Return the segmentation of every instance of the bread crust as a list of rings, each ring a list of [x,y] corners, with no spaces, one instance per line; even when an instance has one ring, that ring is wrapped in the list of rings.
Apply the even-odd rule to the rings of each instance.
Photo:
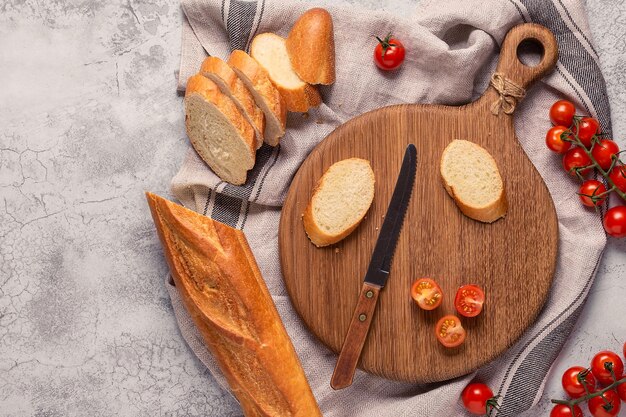
[[[279,80],[273,79],[269,70],[265,68],[268,73],[270,79],[278,90],[286,105],[288,111],[295,112],[306,112],[312,107],[316,107],[320,105],[322,101],[321,96],[315,86],[311,85],[304,81],[299,87],[295,88],[286,87],[280,84]],[[266,36],[273,36],[279,38],[281,37],[272,33],[263,33],[255,36],[250,46],[251,57],[256,59],[255,54],[256,48],[264,48],[257,44]],[[264,65],[259,62],[260,67]]]
[[[239,50],[234,50],[231,54],[228,60],[228,64],[232,67],[240,71],[243,75],[249,79],[253,87],[264,100],[271,113],[266,115],[266,129],[264,133],[265,140],[270,146],[276,146],[279,142],[280,138],[285,134],[286,125],[287,107],[280,93],[271,81],[266,70],[262,67],[251,57],[243,51]],[[274,126],[278,134],[272,135],[268,135],[267,127],[271,122]]]
[[[255,103],[251,93],[248,90],[231,67],[225,62],[218,57],[209,56],[203,62],[200,69],[200,73],[207,78],[216,77],[222,80],[229,92],[236,99],[233,100],[238,107],[242,114],[252,126],[255,131],[257,139],[256,149],[257,149],[263,144],[263,134],[265,127],[265,118],[262,111]],[[228,95],[226,91],[221,92]]]
[[[244,142],[252,162],[251,166],[245,168],[249,170],[253,167],[256,155],[256,140],[253,128],[244,118],[230,98],[223,94],[215,83],[202,75],[197,74],[190,77],[187,83],[185,94],[185,100],[192,96],[197,95],[203,99],[213,104],[228,120],[237,131]],[[197,151],[201,148],[195,143],[195,139],[189,133],[191,128],[189,117],[186,115],[186,125],[189,138],[194,147]],[[228,181],[236,185],[242,185],[245,181],[245,177],[243,181]],[[210,166],[210,164],[202,154],[198,152],[201,158]],[[215,171],[215,167],[210,167]],[[228,179],[222,178],[226,181]]]
[[[334,33],[332,17],[328,11],[322,8],[314,8],[305,12],[295,23],[286,39],[286,45],[289,57],[294,70],[303,81],[312,84],[322,84],[327,85],[335,82],[335,50]]]
[[[243,233],[150,193],[145,193],[172,276],[186,308],[240,403],[245,416],[310,417],[322,416],[292,344],[279,316]]]

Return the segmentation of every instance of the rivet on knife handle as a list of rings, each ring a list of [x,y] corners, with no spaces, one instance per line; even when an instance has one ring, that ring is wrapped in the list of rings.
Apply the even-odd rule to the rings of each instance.
[[[372,320],[378,299],[380,288],[370,284],[364,283],[347,333],[337,362],[335,367],[331,381],[331,387],[336,390],[346,388],[352,384],[354,373],[362,351]]]

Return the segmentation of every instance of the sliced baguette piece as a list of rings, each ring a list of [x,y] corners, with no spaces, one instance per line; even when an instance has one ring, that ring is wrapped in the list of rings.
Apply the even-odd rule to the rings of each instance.
[[[286,47],[293,69],[302,80],[311,84],[332,84],[335,80],[335,48],[333,22],[330,13],[322,8],[314,8],[305,12],[295,23],[286,39]]]
[[[185,98],[186,128],[188,136],[194,148],[200,156],[221,179],[235,185],[240,185],[245,183],[248,170],[254,166],[255,160],[256,141],[253,128],[244,118],[230,98],[223,94],[215,83],[202,75],[197,74],[189,78],[186,89]]]
[[[338,242],[346,237],[355,230],[366,214],[373,200],[375,179],[369,161],[358,158],[349,158],[331,165],[318,182],[315,188],[311,199],[302,216],[305,230],[312,243],[319,247],[327,246]]]
[[[178,293],[185,309],[193,321],[209,351],[211,352],[239,403],[245,416],[302,417],[322,417],[296,352],[286,331],[243,232],[213,220],[153,194],[146,193],[148,204]]]
[[[441,177],[445,188],[460,209],[462,213],[471,218],[482,222],[491,223],[506,215],[508,206],[502,179],[495,160],[487,150],[472,142],[464,140],[454,140],[444,149],[440,163]]]
[[[248,122],[253,126],[257,140],[256,147],[257,149],[263,144],[263,134],[265,126],[265,119],[262,111],[255,103],[252,95],[231,67],[225,62],[218,57],[209,56],[203,62],[201,66],[200,73],[217,84],[223,94],[227,95],[234,103],[240,112]]]
[[[285,135],[287,109],[285,103],[278,90],[272,83],[266,70],[262,67],[251,57],[243,51],[239,50],[234,50],[228,59],[228,63],[251,93],[258,107],[262,110],[265,115],[265,123],[264,138],[265,142],[271,146],[277,146],[281,137]]]
[[[285,39],[273,33],[263,33],[255,37],[250,46],[250,54],[262,67],[266,69],[271,80],[278,89],[286,104],[288,111],[297,112],[306,112],[311,107],[318,106],[321,102],[321,96],[315,87],[303,81],[292,68],[285,44]]]

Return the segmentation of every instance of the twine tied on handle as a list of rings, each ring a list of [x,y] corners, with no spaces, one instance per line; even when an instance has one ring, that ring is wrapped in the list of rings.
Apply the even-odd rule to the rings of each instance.
[[[495,101],[491,107],[492,114],[499,115],[501,109],[506,114],[511,114],[514,112],[518,99],[525,97],[525,90],[520,86],[508,79],[501,73],[494,73],[491,78],[490,83],[499,94],[499,98]]]

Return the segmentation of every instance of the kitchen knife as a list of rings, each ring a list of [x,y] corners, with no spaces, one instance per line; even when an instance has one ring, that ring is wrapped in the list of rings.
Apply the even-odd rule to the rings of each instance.
[[[412,192],[416,174],[417,160],[416,146],[409,144],[406,149],[401,168],[389,206],[373,252],[356,307],[331,379],[331,387],[336,390],[351,386],[357,364],[366,339],[377,303],[380,291],[385,285],[388,279],[392,260]]]

